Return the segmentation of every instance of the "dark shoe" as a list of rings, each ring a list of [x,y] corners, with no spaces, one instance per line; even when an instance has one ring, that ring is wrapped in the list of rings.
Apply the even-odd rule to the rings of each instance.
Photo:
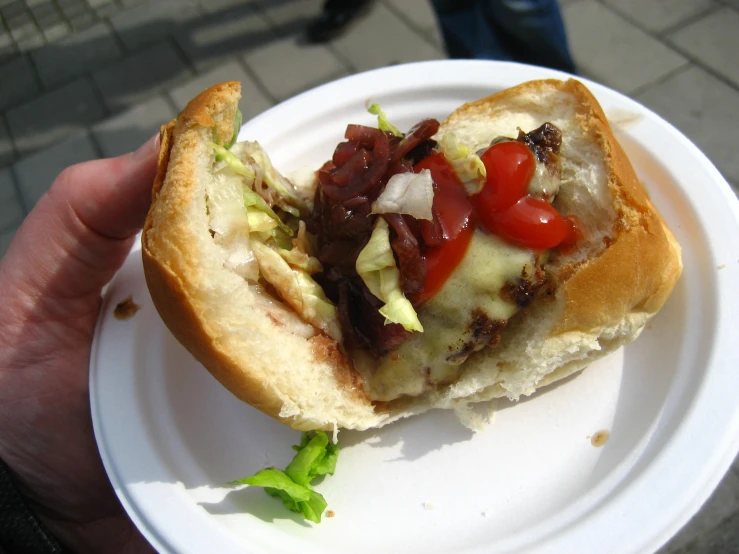
[[[347,1],[339,8],[329,9],[325,10],[310,23],[308,25],[305,32],[306,40],[311,43],[324,43],[337,37],[347,30],[350,24],[366,13],[372,4],[372,0],[365,0],[363,1]]]

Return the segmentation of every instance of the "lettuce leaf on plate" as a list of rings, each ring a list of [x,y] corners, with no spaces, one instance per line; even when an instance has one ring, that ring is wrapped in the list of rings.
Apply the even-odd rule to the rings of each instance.
[[[300,444],[292,448],[298,452],[284,471],[274,468],[263,469],[253,475],[229,482],[228,485],[245,485],[263,487],[268,495],[279,498],[288,509],[294,512],[303,514],[306,519],[315,523],[320,523],[321,517],[328,505],[323,496],[312,489],[311,482],[317,477],[334,473],[339,451],[339,444],[331,442],[324,431],[302,433]]]

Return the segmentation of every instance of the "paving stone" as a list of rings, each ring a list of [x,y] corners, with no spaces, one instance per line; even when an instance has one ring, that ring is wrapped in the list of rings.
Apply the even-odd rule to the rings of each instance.
[[[242,97],[240,103],[244,123],[258,115],[273,105],[273,101],[262,92],[241,65],[235,61],[231,61],[193,79],[171,91],[170,95],[178,110],[183,109],[190,100],[209,86],[231,80],[237,80],[241,82],[242,90]]]
[[[80,79],[42,96],[32,101],[7,112],[8,123],[17,149],[22,156],[39,149],[46,147],[99,120],[104,116],[104,108],[99,102],[88,80]]]
[[[19,14],[26,12],[26,7],[24,2],[20,0],[17,0],[13,2],[8,2],[3,5],[0,5],[0,14],[7,20]]]
[[[16,50],[14,42],[11,35],[3,30],[0,25],[0,63],[4,62],[10,58],[15,56]]]
[[[15,157],[15,153],[13,145],[6,126],[3,119],[0,117],[0,166],[4,166],[7,165],[13,161]]]
[[[73,17],[69,17],[69,23],[72,28],[75,32],[82,31],[91,27],[97,22],[97,18],[95,14],[89,11],[85,11],[78,14]]]
[[[121,57],[122,52],[111,32],[104,23],[99,23],[85,31],[76,33],[52,46],[37,51],[32,56],[43,84],[47,87],[97,68]]]
[[[570,47],[579,69],[585,75],[628,94],[645,85],[664,77],[687,63],[685,58],[603,6],[592,0],[584,0],[564,7],[563,14],[568,32]]]
[[[43,32],[47,42],[52,43],[57,41],[65,37],[70,34],[70,29],[66,22],[63,21],[44,30]]]
[[[34,34],[39,33],[35,23],[29,14],[22,14],[22,15],[6,21],[6,23],[11,35],[16,42],[24,39]]]
[[[113,111],[119,111],[128,107],[151,96],[155,93],[172,86],[191,74],[191,70],[183,63],[171,45],[165,42],[160,42],[119,62],[94,73],[93,77],[101,92],[109,108]]]
[[[734,550],[716,549],[712,550],[698,549],[694,546],[697,538],[699,543],[702,538],[711,536],[715,534],[714,530],[728,519],[739,514],[739,478],[732,472],[728,472],[719,486],[711,497],[701,509],[679,533],[674,537],[660,550],[658,554],[674,554],[692,552],[729,552]],[[735,536],[739,541],[739,535]]]
[[[103,4],[99,6],[95,7],[95,12],[99,18],[106,18],[120,12],[121,10],[118,5],[111,0],[109,3]]]
[[[312,86],[345,72],[343,65],[326,47],[320,45],[310,46],[301,46],[297,44],[295,38],[283,38],[258,49],[244,57],[245,63],[249,66],[272,96],[280,100],[287,98]],[[279,71],[274,70],[279,67]]]
[[[322,12],[323,0],[302,0],[299,2],[276,2],[272,0],[258,0],[257,4],[265,15],[276,27],[279,33],[283,36],[302,34],[307,23]]]
[[[714,0],[603,0],[607,5],[626,16],[648,30],[658,32],[674,26],[716,6]]]
[[[133,108],[106,120],[94,126],[92,131],[104,157],[112,157],[134,151],[157,132],[162,124],[171,120],[177,115],[165,98],[161,95],[140,104]]]
[[[0,233],[0,258],[2,258],[6,252],[17,230],[18,229],[11,229],[4,232]]]
[[[669,35],[669,39],[677,46],[704,64],[725,76],[739,87],[739,63],[736,56],[739,51],[739,12],[729,8],[723,8]]]
[[[156,0],[158,2],[143,4],[121,12],[109,18],[111,23],[127,48],[134,49],[143,45],[157,40],[169,34],[179,26],[198,17],[198,12],[194,3],[181,0]]]
[[[17,47],[20,52],[31,52],[37,50],[45,45],[45,40],[43,35],[38,32],[34,32],[34,34],[29,35],[17,41]]]
[[[17,193],[13,175],[9,168],[0,169],[0,232],[2,232],[17,227],[22,220],[25,214],[23,207]]]
[[[52,25],[60,21],[63,21],[63,16],[60,10],[49,0],[46,1],[37,5],[31,9],[34,19],[39,26],[39,27],[44,28]]]
[[[27,56],[19,56],[0,66],[0,98],[0,110],[4,110],[18,104],[22,101],[30,99],[34,97],[39,93],[40,89],[35,77],[33,68]]]
[[[692,67],[664,81],[649,87],[637,95],[636,99],[654,110],[681,130],[705,152],[728,179],[739,182],[739,158],[736,154],[736,142],[727,138],[736,136],[736,130],[739,126],[739,92],[698,67]]]
[[[19,184],[24,208],[29,211],[43,194],[47,191],[53,181],[62,170],[73,164],[98,158],[98,152],[87,132],[83,131],[51,147],[36,153],[21,160],[14,165],[14,171]]]
[[[208,13],[214,13],[219,12],[233,8],[238,8],[247,5],[252,5],[257,4],[257,0],[201,0],[201,6],[204,11]],[[303,1],[294,3],[296,9],[300,9],[300,5],[303,4]]]
[[[234,55],[244,54],[275,39],[276,35],[265,18],[248,4],[234,9],[210,14],[186,26],[175,34],[176,40],[192,64],[201,70],[208,69],[226,61]]]
[[[390,5],[397,11],[415,27],[420,30],[426,31],[435,27],[438,25],[434,10],[428,0],[386,0],[386,3]]]
[[[59,2],[62,11],[66,17],[70,19],[79,15],[85,13],[89,11],[87,4],[82,0],[76,0],[72,2]]]
[[[362,71],[400,63],[443,58],[443,53],[425,41],[390,12],[386,6],[378,3],[370,13],[353,27],[348,33],[333,41],[334,46],[357,70]]]

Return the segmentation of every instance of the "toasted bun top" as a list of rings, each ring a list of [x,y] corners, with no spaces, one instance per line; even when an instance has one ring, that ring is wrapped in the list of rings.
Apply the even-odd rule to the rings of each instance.
[[[562,186],[554,204],[561,213],[575,215],[584,223],[586,238],[571,255],[554,254],[547,266],[557,284],[552,298],[539,300],[511,320],[498,346],[473,354],[466,362],[458,383],[414,397],[375,405],[365,396],[363,385],[337,343],[306,324],[259,285],[251,284],[223,266],[228,252],[211,238],[205,198],[213,181],[214,154],[207,142],[224,142],[233,134],[233,120],[240,93],[238,82],[213,86],[192,100],[175,121],[162,128],[159,167],[153,193],[153,202],[142,236],[144,271],[154,304],[172,333],[220,382],[241,399],[297,429],[340,427],[366,429],[433,408],[463,408],[467,403],[502,396],[516,398],[570,374],[636,337],[648,319],[662,307],[681,273],[680,248],[654,208],[608,124],[603,111],[589,91],[577,81],[532,81],[460,107],[443,124],[438,135],[453,131],[468,147],[482,148],[498,135],[516,136],[518,126],[528,131],[549,120],[562,130]]]

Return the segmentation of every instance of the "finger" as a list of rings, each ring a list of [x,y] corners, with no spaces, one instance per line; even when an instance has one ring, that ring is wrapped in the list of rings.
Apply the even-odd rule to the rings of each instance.
[[[142,225],[150,203],[151,189],[155,175],[158,149],[158,139],[153,138],[134,153],[111,159],[96,160],[75,165],[62,172],[23,223],[3,260],[2,271],[20,290],[32,296],[42,296],[48,300],[76,298],[97,293],[121,265],[130,248],[132,238]],[[58,306],[63,311],[65,306]]]
[[[56,179],[50,191],[50,195],[59,202],[67,202],[80,220],[94,232],[108,238],[119,239],[127,238],[139,231],[143,224],[151,200],[151,187],[155,176],[159,142],[158,135],[149,140],[134,153],[111,159],[97,160],[72,166],[66,170]]]

